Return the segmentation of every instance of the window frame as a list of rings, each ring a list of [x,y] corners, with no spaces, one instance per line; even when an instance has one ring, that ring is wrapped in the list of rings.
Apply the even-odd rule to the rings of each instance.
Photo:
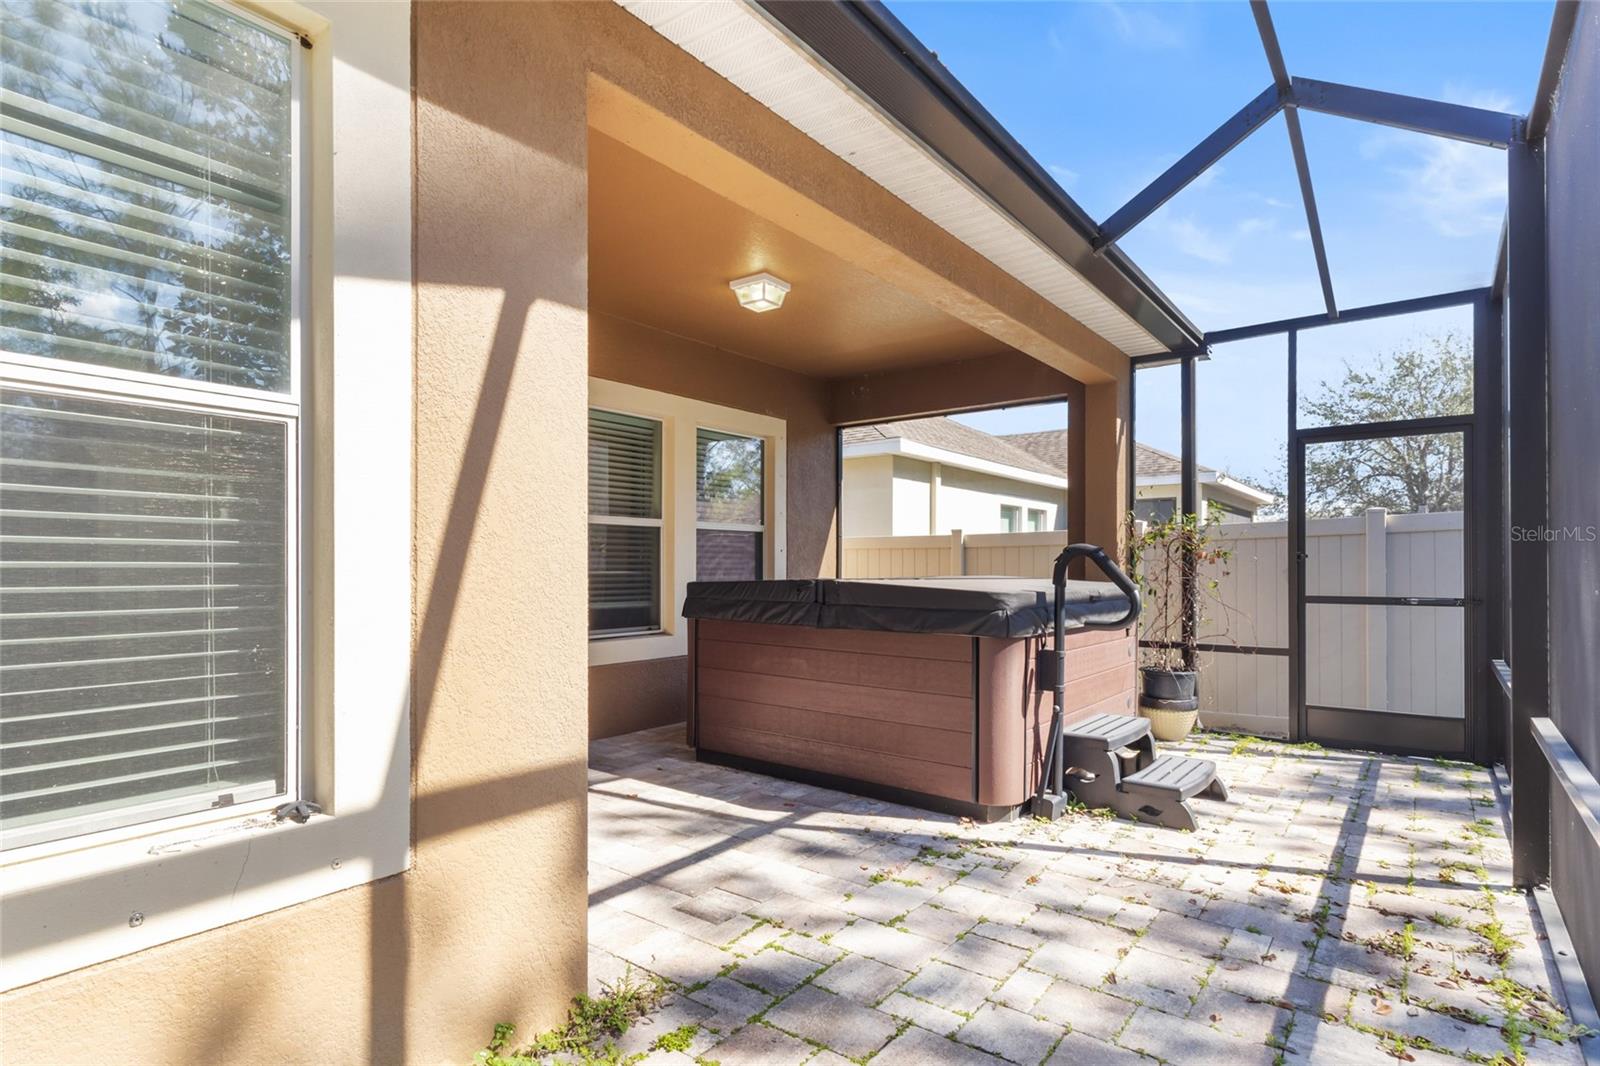
[[[1045,532],[1049,530],[1049,513],[1047,508],[1035,508],[1031,507],[1026,509],[1026,520],[1029,532]]]
[[[665,606],[661,596],[659,575],[664,568],[667,547],[665,533],[668,504],[666,495],[668,438],[669,428],[662,417],[642,414],[608,405],[590,403],[587,411],[602,411],[653,422],[658,426],[657,483],[656,489],[660,513],[655,518],[596,514],[591,509],[587,516],[588,525],[607,525],[616,527],[655,528],[658,532],[657,550],[658,554],[657,625],[652,627],[631,627],[608,630],[588,630],[589,641],[615,640],[658,635],[662,633],[666,617]]]
[[[1017,533],[1022,531],[1023,509],[1020,505],[1001,503],[999,507],[1001,524],[1003,533]]]
[[[700,520],[697,509],[691,537],[696,542],[694,547],[696,567],[691,573],[698,573],[698,532],[703,531],[756,533],[760,536],[762,577],[771,576],[773,568],[773,554],[770,531],[769,488],[770,462],[768,454],[772,443],[763,435],[727,429],[716,425],[700,424],[693,427],[696,435],[693,483],[697,504],[700,472],[699,468],[698,433],[703,430],[736,438],[759,441],[762,445],[761,515],[763,520],[757,524]]]
[[[247,0],[211,0],[231,12],[299,39],[294,51],[301,63],[300,215],[303,364],[299,458],[301,509],[297,571],[302,577],[300,796],[322,807],[304,823],[231,809],[144,825],[139,835],[87,844],[83,836],[64,849],[0,861],[0,900],[7,926],[7,949],[0,957],[1,992],[404,873],[412,863],[411,706],[413,591],[414,307],[412,227],[392,225],[412,212],[413,127],[410,5],[262,4]],[[173,380],[159,375],[118,392],[170,388]],[[60,367],[27,367],[30,379],[49,380]]]
[[[0,385],[10,389],[112,402],[132,402],[157,410],[252,419],[281,426],[284,432],[285,584],[285,690],[284,789],[265,796],[223,806],[166,815],[155,814],[116,826],[44,838],[0,851],[0,867],[57,853],[99,846],[168,830],[257,815],[300,797],[304,755],[302,710],[305,705],[303,668],[305,631],[304,608],[307,576],[301,563],[304,522],[300,464],[300,413],[287,404],[227,405],[200,401],[180,390],[160,390],[141,382],[136,392],[80,381],[73,371],[52,372],[10,366],[0,352]],[[97,821],[113,821],[115,811],[192,807],[192,797],[150,803],[135,802],[103,812]],[[13,830],[11,836],[39,836],[37,832]]]
[[[660,627],[658,632],[591,637],[588,643],[591,667],[686,656],[688,631],[681,614],[688,582],[695,579],[696,531],[701,527],[696,508],[696,446],[700,429],[763,440],[763,517],[762,536],[763,576],[782,579],[786,574],[786,423],[782,419],[605,379],[591,378],[588,408],[660,421],[662,428],[661,486]],[[709,523],[706,528],[720,528],[729,524]]]
[[[307,154],[306,62],[298,33],[227,0],[206,1],[285,43],[290,62],[289,125],[290,166],[288,228],[292,241],[289,260],[288,391],[257,389],[146,371],[19,353],[0,347],[0,384],[13,388],[104,401],[133,403],[160,409],[271,421],[284,426],[285,510],[285,635],[284,789],[269,795],[223,806],[163,815],[154,811],[193,806],[192,798],[130,804],[115,811],[151,808],[151,816],[111,827],[48,837],[0,850],[0,869],[58,854],[100,847],[151,835],[262,815],[281,805],[303,798],[310,729],[305,729],[304,716],[308,701],[306,605],[311,601],[310,570],[301,547],[310,530],[309,508],[311,457],[303,430],[308,414],[304,367],[309,336],[310,240],[307,206],[313,169]],[[112,821],[115,813],[106,810],[97,821]],[[10,835],[41,836],[16,829]]]

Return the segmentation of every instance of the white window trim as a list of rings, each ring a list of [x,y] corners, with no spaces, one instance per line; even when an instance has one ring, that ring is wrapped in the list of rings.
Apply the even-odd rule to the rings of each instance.
[[[304,626],[301,795],[326,810],[302,825],[235,808],[17,850],[0,857],[0,907],[5,914],[0,990],[9,989],[395,874],[410,865],[410,756],[412,295],[410,226],[393,223],[411,216],[410,4],[345,5],[316,0],[302,4],[262,0],[244,5],[249,16],[310,39],[310,50],[295,49],[303,67],[308,211],[301,212],[307,304],[303,327],[308,359],[301,438],[302,498],[308,501],[299,531],[302,573],[310,576],[309,603],[321,622]],[[8,376],[81,387],[101,369],[19,365]],[[119,395],[171,396],[172,382],[141,374],[116,384]],[[256,394],[264,414],[282,413],[269,394]],[[205,403],[198,389],[184,395],[184,404]]]
[[[688,631],[681,614],[687,586],[695,571],[695,529],[721,527],[717,523],[699,523],[696,508],[696,434],[700,428],[764,439],[764,526],[727,526],[763,532],[764,576],[774,579],[786,576],[786,423],[782,419],[598,378],[589,379],[589,406],[659,420],[662,425],[662,520],[660,633],[602,636],[589,641],[589,664],[595,666],[686,656]]]
[[[620,527],[646,527],[658,529],[658,556],[661,567],[666,565],[666,547],[665,534],[669,476],[667,457],[669,446],[669,428],[665,420],[652,416],[642,416],[637,412],[609,405],[590,402],[589,410],[605,410],[614,414],[645,418],[660,426],[657,461],[659,482],[657,493],[663,513],[655,517],[589,514],[588,521],[591,526],[596,524]],[[665,631],[662,626],[625,630],[615,630],[589,634],[590,641],[607,641],[659,635]],[[657,617],[664,619],[666,602],[658,585]],[[666,572],[661,569],[658,577]]]

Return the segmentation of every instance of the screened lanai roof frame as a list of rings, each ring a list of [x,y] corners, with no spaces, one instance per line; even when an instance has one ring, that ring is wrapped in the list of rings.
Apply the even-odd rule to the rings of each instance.
[[[1525,116],[1290,75],[1266,0],[1249,0],[1273,80],[1269,86],[1100,224],[1095,250],[1106,251],[1280,112],[1284,116],[1327,316],[1307,316],[1207,332],[1195,349],[1177,347],[1168,355],[1134,356],[1134,366],[1160,365],[1193,352],[1205,352],[1210,345],[1336,322],[1375,318],[1467,302],[1460,298],[1478,290],[1419,297],[1340,312],[1335,298],[1311,173],[1299,119],[1302,109],[1508,151],[1538,138],[1549,118],[1547,80],[1553,78],[1548,54],[1540,82],[1540,96],[1529,116]],[[1576,7],[1559,3],[1551,37],[1551,53],[1570,36]]]
[[[1275,335],[1285,335],[1288,366],[1288,419],[1291,447],[1297,436],[1295,364],[1298,334],[1303,330],[1456,306],[1472,307],[1474,340],[1474,413],[1471,421],[1481,450],[1472,488],[1479,501],[1469,525],[1477,531],[1468,566],[1474,568],[1481,616],[1466,640],[1477,699],[1500,695],[1509,713],[1473,738],[1470,755],[1483,762],[1504,758],[1513,786],[1512,823],[1513,879],[1520,887],[1538,887],[1551,878],[1551,778],[1563,788],[1562,802],[1600,845],[1600,786],[1550,716],[1550,584],[1548,544],[1543,538],[1511,536],[1514,529],[1544,529],[1550,516],[1549,395],[1544,137],[1551,119],[1552,102],[1580,11],[1574,0],[1557,0],[1533,106],[1526,117],[1290,76],[1265,0],[1250,1],[1274,83],[1102,223],[1098,248],[1108,248],[1280,111],[1285,115],[1326,312],[1212,331],[1196,346],[1130,360],[1135,369],[1179,364],[1183,511],[1193,514],[1198,501],[1195,368],[1217,344]],[[1506,150],[1508,183],[1506,216],[1490,285],[1344,310],[1337,308],[1298,117],[1301,108]],[[1565,964],[1561,974],[1576,1018],[1600,1026],[1580,972]],[[1551,937],[1570,944],[1559,909],[1535,893]],[[1291,552],[1305,553],[1303,519],[1290,509]],[[1374,433],[1412,431],[1431,420],[1424,418],[1370,427]],[[1304,673],[1291,669],[1291,704],[1304,705]],[[1305,637],[1292,612],[1288,653]],[[1303,602],[1295,565],[1290,565],[1291,598]],[[1187,575],[1186,599],[1193,604],[1193,575]],[[1291,496],[1297,472],[1291,463]]]

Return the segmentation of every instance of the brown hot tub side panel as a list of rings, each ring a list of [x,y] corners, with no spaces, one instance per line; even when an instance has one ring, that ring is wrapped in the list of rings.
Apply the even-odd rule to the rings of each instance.
[[[833,779],[916,793],[989,815],[1024,802],[1036,787],[1050,712],[1050,695],[1034,691],[1034,654],[1044,638],[1011,639],[833,629],[700,619],[691,625],[689,742],[705,757],[723,756]],[[1076,631],[1067,637],[1067,720],[1095,713],[1133,711],[1134,643],[1131,631]]]
[[[980,642],[979,698],[978,803],[988,806],[1010,806],[1022,803],[1036,791],[1047,744],[1051,712],[1051,694],[1035,689],[1035,656],[1038,648],[1049,647],[1049,639],[1006,640],[986,638]],[[1071,630],[1066,637],[1065,718],[1066,724],[1098,713],[1135,713],[1136,647],[1132,629],[1116,631]]]
[[[960,802],[972,802],[973,639],[959,636],[828,630],[701,619],[694,624],[695,746],[704,752],[721,753],[835,777],[856,779]]]

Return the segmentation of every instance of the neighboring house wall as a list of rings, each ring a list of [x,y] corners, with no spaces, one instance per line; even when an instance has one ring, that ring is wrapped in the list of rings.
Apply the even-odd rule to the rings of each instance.
[[[844,533],[849,537],[913,536],[948,533],[955,529],[973,533],[1004,533],[1001,506],[1017,507],[1020,517],[1019,531],[1029,531],[1029,512],[1043,511],[1046,531],[1066,528],[1066,493],[1062,490],[956,466],[901,456],[878,455],[847,458],[844,465],[843,508]]]
[[[879,537],[895,535],[894,520],[894,456],[879,455],[847,459],[844,463],[844,475],[841,490],[841,522],[843,535],[848,537],[863,536]]]
[[[1208,518],[1215,509],[1221,522],[1245,522],[1253,520],[1253,516],[1261,505],[1260,501],[1244,497],[1213,485],[1202,484],[1200,488],[1202,520]],[[1176,483],[1139,485],[1136,499],[1146,506],[1136,506],[1136,517],[1147,518],[1169,517],[1177,511],[1182,488]]]
[[[986,473],[944,465],[942,469],[937,526],[929,532],[944,533],[957,529],[973,533],[994,533],[1007,532],[1001,517],[1001,505],[1016,507],[1020,510],[1020,531],[1029,531],[1028,516],[1029,511],[1043,511],[1045,530],[1065,528],[1065,491]]]
[[[897,456],[892,456],[891,523],[893,535],[907,535],[929,532],[929,517],[933,503],[935,487],[932,468],[929,464]],[[850,517],[846,515],[844,521],[848,527]]]

